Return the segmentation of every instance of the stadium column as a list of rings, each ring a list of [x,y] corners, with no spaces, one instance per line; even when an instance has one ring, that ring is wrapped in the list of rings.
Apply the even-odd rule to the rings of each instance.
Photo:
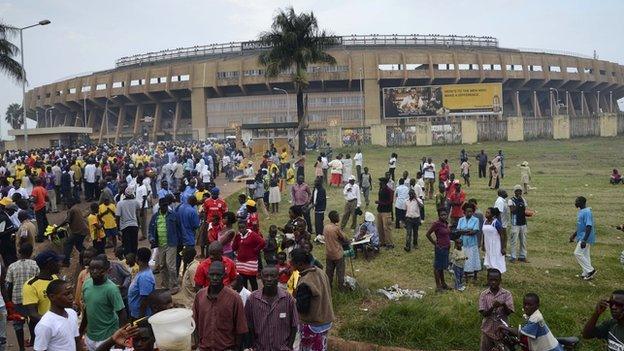
[[[381,116],[381,107],[379,78],[378,59],[377,54],[373,53],[366,53],[362,55],[362,61],[360,64],[363,69],[363,74],[364,112],[364,126],[370,126],[382,123]]]
[[[154,117],[153,122],[153,126],[151,136],[151,140],[155,142],[156,140],[157,142],[157,134],[160,128],[162,112],[162,104],[160,103],[156,103]]]
[[[617,115],[614,113],[600,113],[600,137],[613,137],[617,136],[618,122]]]
[[[197,137],[200,139],[205,139],[206,137],[207,118],[206,111],[207,102],[206,91],[204,87],[193,87],[191,94],[191,113],[193,134],[195,137],[195,132],[197,132]]]
[[[138,102],[135,116],[133,130],[133,135],[135,136],[139,134],[140,130],[140,124],[141,120],[143,117],[143,105],[139,103]]]
[[[177,139],[177,135],[179,122],[181,115],[181,102],[177,99],[175,107],[175,111],[173,123],[173,135],[172,137],[174,141]]]

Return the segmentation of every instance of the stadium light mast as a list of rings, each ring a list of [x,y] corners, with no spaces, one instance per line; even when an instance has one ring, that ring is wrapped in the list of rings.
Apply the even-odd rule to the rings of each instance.
[[[23,37],[23,31],[30,28],[38,26],[44,26],[50,24],[51,22],[50,20],[44,19],[35,24],[19,28],[20,38],[20,51],[22,74],[23,77],[22,82],[22,90],[23,95],[22,108],[23,128],[24,132],[24,150],[28,150],[28,132],[26,116],[26,109],[25,105],[26,99],[26,74],[24,66],[24,60]]]

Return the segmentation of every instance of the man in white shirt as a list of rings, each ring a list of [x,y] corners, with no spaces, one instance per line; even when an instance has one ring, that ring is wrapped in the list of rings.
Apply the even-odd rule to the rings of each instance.
[[[360,188],[355,182],[355,178],[353,175],[349,177],[348,182],[343,189],[343,194],[346,202],[344,208],[343,214],[341,222],[341,229],[345,230],[344,229],[350,217],[352,217],[351,229],[355,229],[357,220],[356,209],[361,206],[360,192]]]
[[[49,311],[44,314],[35,327],[36,338],[33,347],[35,351],[57,351],[76,350],[83,349],[79,331],[78,317],[76,312],[72,308],[74,300],[74,292],[70,285],[63,280],[57,279],[49,283],[46,292],[51,304]]]
[[[327,171],[328,173],[329,164],[328,157],[324,154],[326,153],[321,152],[321,165],[323,173],[324,181],[325,184],[329,183],[328,182],[328,178]]]
[[[13,182],[13,187],[9,190],[7,194],[9,198],[12,198],[13,194],[17,193],[21,194],[22,198],[27,199],[29,197],[27,192],[26,189],[21,186],[23,182],[19,179],[15,179]]]
[[[401,226],[401,222],[405,222],[406,208],[406,202],[409,197],[409,186],[405,184],[405,181],[402,177],[399,181],[399,185],[397,186],[394,194],[395,198],[395,228],[399,229]]]
[[[425,192],[428,199],[432,199],[434,191],[435,185],[435,165],[432,161],[432,158],[429,157],[423,165],[423,176],[425,183]]]
[[[498,196],[494,204],[494,206],[500,211],[500,215],[499,219],[504,230],[508,228],[511,220],[510,213],[510,208],[507,199],[509,194],[503,189],[498,189]]]
[[[362,177],[363,155],[361,151],[361,149],[358,149],[356,154],[354,155],[353,159],[355,163],[358,183],[361,187]]]
[[[140,209],[140,216],[138,219],[141,232],[141,239],[139,240],[144,240],[146,238],[147,230],[147,223],[149,223],[148,214],[148,209],[150,206],[150,179],[146,178],[142,179],[139,176],[138,180],[141,184],[136,188],[135,199],[139,203]]]
[[[92,201],[94,197],[96,177],[96,167],[92,159],[88,159],[86,165],[84,169],[85,189],[85,200],[88,202]]]

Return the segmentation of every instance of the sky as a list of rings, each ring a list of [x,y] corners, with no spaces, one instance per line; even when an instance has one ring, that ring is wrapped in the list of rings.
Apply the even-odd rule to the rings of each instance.
[[[124,56],[171,48],[257,39],[259,33],[269,28],[277,9],[292,6],[298,11],[315,11],[320,27],[335,35],[364,34],[425,34],[486,35],[498,38],[501,47],[551,49],[591,55],[596,51],[600,59],[624,64],[624,46],[620,45],[624,27],[621,15],[624,11],[624,0],[606,0],[598,2],[570,0],[454,0],[423,1],[419,0],[398,1],[390,0],[311,0],[291,1],[269,0],[131,0],[0,0],[0,21],[18,27],[27,26],[47,18],[53,23],[43,27],[39,26],[24,31],[25,67],[30,87],[35,87],[73,76],[114,67],[115,60]],[[22,103],[21,85],[0,74],[0,139],[8,134],[4,116],[7,106],[14,102]],[[12,41],[19,45],[19,36]],[[624,110],[624,101],[620,105]]]

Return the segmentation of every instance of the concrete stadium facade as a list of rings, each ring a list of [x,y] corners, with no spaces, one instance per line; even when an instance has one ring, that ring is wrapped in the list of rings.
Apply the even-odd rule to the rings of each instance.
[[[117,61],[114,69],[74,77],[37,87],[27,92],[25,105],[37,115],[38,128],[79,127],[91,128],[91,138],[97,141],[125,141],[138,136],[153,140],[217,137],[237,133],[242,128],[254,129],[254,137],[285,137],[291,135],[296,116],[295,90],[288,71],[274,78],[265,77],[264,69],[258,62],[258,53],[265,49],[254,41],[183,48],[126,57]],[[336,65],[313,65],[308,68],[307,111],[308,129],[347,128],[374,128],[386,125],[397,125],[397,120],[383,118],[381,89],[385,87],[500,82],[503,88],[503,113],[499,118],[536,118],[556,115],[587,116],[618,112],[617,100],[624,97],[624,65],[571,53],[542,52],[501,48],[497,39],[489,37],[420,35],[354,35],[340,37],[341,44],[328,50],[336,59]],[[412,118],[401,123],[420,123],[422,119]]]

